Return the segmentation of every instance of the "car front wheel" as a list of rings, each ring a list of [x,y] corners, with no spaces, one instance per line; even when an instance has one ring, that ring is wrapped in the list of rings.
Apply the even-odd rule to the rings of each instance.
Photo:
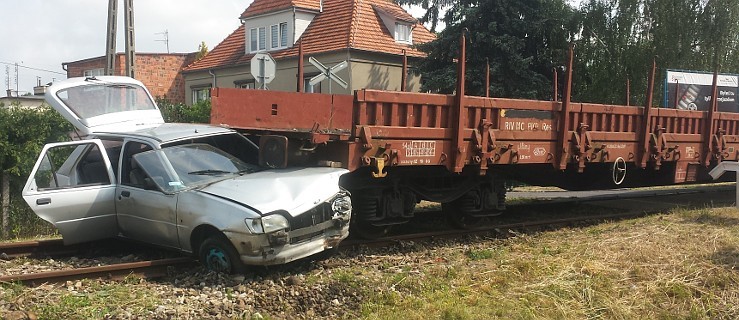
[[[231,243],[223,236],[210,236],[200,245],[198,257],[202,265],[206,267],[208,270],[228,274],[240,273],[244,272],[245,268],[239,257],[238,253]]]

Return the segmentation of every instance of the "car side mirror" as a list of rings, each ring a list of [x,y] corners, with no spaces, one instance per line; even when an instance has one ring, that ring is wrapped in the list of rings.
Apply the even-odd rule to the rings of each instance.
[[[288,140],[286,136],[272,135],[260,136],[259,157],[259,162],[260,166],[278,169],[287,167],[288,157]]]

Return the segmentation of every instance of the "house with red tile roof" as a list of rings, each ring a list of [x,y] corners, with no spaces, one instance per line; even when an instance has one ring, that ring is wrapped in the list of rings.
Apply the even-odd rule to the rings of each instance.
[[[269,90],[296,91],[297,85],[299,47],[302,43],[305,64],[304,75],[305,91],[328,93],[329,79],[310,87],[308,80],[320,72],[308,62],[309,57],[313,57],[329,68],[346,60],[349,66],[336,74],[349,84],[346,89],[335,84],[331,87],[332,93],[351,94],[354,90],[366,88],[389,90],[400,90],[404,52],[411,64],[426,56],[412,45],[431,41],[436,37],[400,6],[388,0],[255,0],[240,16],[242,24],[202,59],[193,63],[184,69],[186,98],[189,104],[209,97],[209,89],[215,87],[260,88],[261,84],[251,75],[251,61],[256,53],[268,53],[276,62],[275,78],[267,86]],[[406,86],[408,91],[420,91],[420,76],[409,74]]]

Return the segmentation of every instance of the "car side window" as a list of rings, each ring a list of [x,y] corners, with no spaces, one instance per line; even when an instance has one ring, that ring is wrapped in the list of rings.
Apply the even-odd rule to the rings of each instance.
[[[121,184],[124,185],[150,190],[157,190],[156,184],[154,182],[141,167],[139,163],[135,160],[133,156],[140,153],[152,150],[153,148],[147,144],[135,141],[131,141],[126,143],[121,161],[122,168],[121,171]]]
[[[87,145],[68,145],[58,146],[51,148],[45,153],[40,165],[34,176],[36,187],[40,190],[46,190],[96,185],[107,185],[111,183],[108,173],[100,148],[95,144]]]

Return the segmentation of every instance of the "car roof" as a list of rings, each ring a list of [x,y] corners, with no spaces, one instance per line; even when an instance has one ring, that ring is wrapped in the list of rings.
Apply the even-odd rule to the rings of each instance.
[[[231,133],[236,132],[230,129],[204,124],[165,123],[158,126],[129,132],[99,132],[94,135],[99,136],[133,137],[137,138],[152,139],[161,143],[165,143],[185,139],[196,138],[204,136]]]

